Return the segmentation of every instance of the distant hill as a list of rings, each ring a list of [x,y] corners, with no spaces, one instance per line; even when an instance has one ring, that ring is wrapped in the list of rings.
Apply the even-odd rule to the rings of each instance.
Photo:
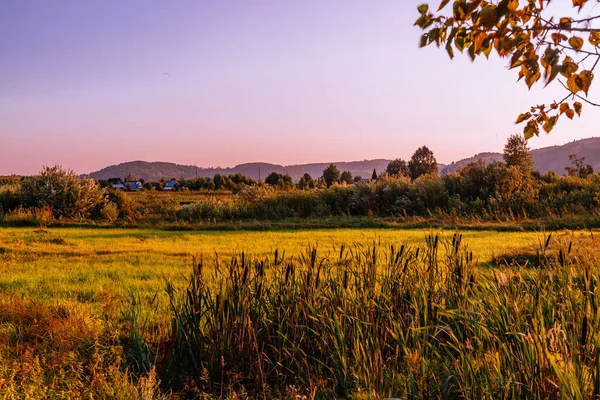
[[[240,173],[255,179],[264,178],[272,172],[288,174],[296,181],[305,173],[309,173],[313,178],[321,176],[323,171],[330,163],[321,163],[290,165],[286,166],[259,162],[242,164],[229,168],[204,168],[165,162],[133,161],[107,167],[89,174],[92,177],[101,180],[118,177],[125,178],[132,172],[137,178],[155,182],[163,178],[179,178],[212,177],[217,173],[226,175]],[[552,170],[559,174],[564,174],[566,166],[570,165],[568,156],[573,153],[580,157],[585,157],[585,162],[591,164],[595,171],[600,171],[600,138],[591,138],[572,142],[561,146],[555,146],[534,150],[532,152],[536,168],[542,173]],[[370,178],[374,169],[379,173],[384,171],[390,160],[383,159],[348,162],[334,162],[340,171],[349,171],[355,176]],[[502,160],[502,154],[490,152],[480,154],[446,165],[440,164],[439,169],[442,174],[453,172],[459,168],[480,159],[487,163]]]
[[[579,157],[585,157],[585,163],[591,165],[595,171],[600,171],[600,138],[590,138],[572,142],[559,146],[554,146],[533,150],[531,151],[534,161],[536,169],[543,173],[547,172],[551,170],[559,174],[565,174],[565,167],[570,166],[569,155],[575,154]],[[459,168],[476,161],[480,159],[487,163],[504,160],[501,153],[480,153],[480,154],[450,164],[441,169],[442,174],[450,173],[455,171]]]
[[[125,179],[131,172],[136,178],[151,181],[157,181],[163,178],[169,179],[183,177],[187,179],[198,177],[212,177],[217,173],[225,175],[240,173],[255,179],[263,179],[272,172],[288,174],[296,181],[305,173],[309,173],[313,178],[320,177],[329,163],[321,163],[294,165],[287,166],[265,163],[249,163],[241,164],[231,168],[203,168],[186,165],[181,165],[173,163],[160,162],[133,161],[107,167],[89,174],[92,178],[103,180],[119,177]],[[365,178],[370,178],[374,169],[379,173],[384,171],[390,160],[379,159],[377,160],[369,160],[349,162],[335,162],[337,168],[341,171],[349,171],[355,176],[361,176]]]

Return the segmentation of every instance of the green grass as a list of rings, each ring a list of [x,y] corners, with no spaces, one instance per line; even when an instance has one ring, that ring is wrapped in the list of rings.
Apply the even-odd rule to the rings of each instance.
[[[148,294],[164,289],[164,279],[176,279],[190,272],[192,256],[211,256],[216,252],[222,257],[230,257],[243,251],[258,256],[270,254],[276,249],[284,249],[289,256],[299,254],[308,246],[317,246],[322,254],[333,252],[343,244],[349,245],[355,243],[370,244],[376,242],[384,246],[422,243],[429,230],[349,229],[261,232],[235,231],[231,232],[213,231],[188,232],[145,229],[108,229],[48,228],[45,233],[33,228],[1,228],[0,233],[0,287],[9,291],[18,290],[21,295],[40,299],[72,298],[90,302],[107,291],[124,295],[131,289]],[[493,256],[519,249],[536,247],[543,238],[542,232],[461,231],[466,242],[480,262],[488,262]],[[572,232],[555,232],[555,237],[570,237]],[[454,231],[440,231],[443,237],[451,237]],[[587,236],[580,231],[577,236]]]
[[[338,260],[341,246],[356,249],[349,259],[356,265],[355,276],[359,281],[366,272],[369,248],[377,248],[381,255],[377,264],[381,274],[387,267],[383,260],[393,244],[396,250],[403,244],[415,248],[423,245],[430,234],[439,235],[442,241],[452,241],[454,230],[404,229],[344,229],[272,231],[170,231],[155,229],[78,228],[54,227],[43,230],[35,228],[0,228],[0,395],[16,398],[61,397],[60,393],[75,397],[112,398],[161,397],[166,392],[158,390],[148,354],[159,355],[169,341],[173,312],[166,290],[169,282],[175,290],[185,289],[195,260],[203,259],[205,272],[213,276],[216,253],[222,262],[220,271],[226,275],[227,265],[239,265],[241,252],[246,253],[246,260],[273,260],[275,249],[279,258],[300,266],[307,265],[306,248],[318,248],[318,258],[332,265]],[[516,307],[521,294],[531,306],[531,287],[545,287],[544,295],[554,302],[559,277],[539,275],[538,270],[496,266],[492,261],[511,255],[531,257],[543,245],[546,235],[541,232],[512,232],[485,230],[461,231],[482,281],[476,292],[464,300],[464,306],[486,318],[507,317],[519,319],[521,314],[502,307],[500,295]],[[425,382],[436,371],[453,372],[443,359],[456,350],[441,346],[432,359],[421,334],[415,330],[411,350],[403,356],[401,369],[391,371],[397,380],[410,370],[414,381]],[[268,267],[269,300],[257,303],[256,323],[264,324],[264,329],[273,329],[269,322],[275,306],[271,302],[283,295],[293,302],[304,301],[296,289],[290,294],[282,294],[277,268]],[[357,377],[348,377],[343,390],[354,391],[363,386],[375,393],[369,378],[374,371],[355,363],[360,361],[379,362],[354,343],[345,343],[359,357],[350,362]],[[552,244],[578,242],[581,251],[596,252],[597,241],[589,231],[559,231],[552,234]],[[327,291],[308,296],[314,318],[333,317],[338,305]],[[353,314],[339,314],[350,321],[367,318],[361,309],[370,299],[350,296],[345,301],[353,305]],[[222,289],[227,293],[233,289],[219,286],[220,272],[197,294],[211,300]],[[482,366],[493,353],[492,333],[486,332],[480,339],[491,346],[482,357],[460,353]],[[415,269],[412,274],[414,281],[404,280],[402,290],[410,292],[411,284],[422,285],[413,292],[422,294],[428,284]],[[583,272],[573,263],[570,272],[560,272],[560,279],[579,282]],[[334,267],[323,274],[324,289],[335,286],[339,277]],[[322,334],[335,331],[334,341],[342,340],[340,326],[324,324]],[[561,324],[580,319],[580,311],[566,310]],[[545,308],[537,310],[545,316],[544,332],[551,328],[553,318]],[[317,386],[308,376],[316,370],[302,369],[306,374],[303,391]],[[566,285],[565,295],[581,301],[576,283],[572,288]],[[474,324],[472,331],[455,333],[475,339],[483,332]],[[295,354],[273,353],[292,363],[303,359]],[[365,326],[357,325],[347,334],[363,338]],[[371,346],[385,346],[385,336],[368,338]],[[411,365],[410,358],[435,363],[435,367]],[[227,395],[244,390],[239,385],[215,392]],[[402,387],[401,393],[407,393],[406,383],[395,382],[386,388],[394,394],[394,387]],[[391,298],[382,296],[381,310],[395,306]],[[431,329],[428,323],[406,322],[415,329]],[[481,309],[480,299],[498,313],[494,314]],[[382,327],[400,329],[382,316]],[[377,279],[392,285],[385,272]],[[476,379],[461,368],[464,380]],[[415,268],[425,262],[423,257],[414,259]],[[35,368],[22,370],[27,363],[37,363]],[[445,247],[440,246],[440,259],[445,260]],[[296,323],[300,324],[303,313],[297,310]],[[328,386],[334,381],[323,381],[328,390],[341,390]],[[206,331],[200,342],[214,337]],[[218,358],[218,345],[209,356]],[[506,347],[502,356],[509,357],[511,349]],[[252,357],[252,349],[246,349],[245,357]],[[216,330],[212,335],[233,334]],[[389,382],[381,374],[377,382]],[[456,312],[440,306],[449,315]],[[206,384],[196,376],[196,385]],[[327,308],[319,311],[321,300]],[[578,332],[568,332],[570,340]],[[184,300],[174,297],[177,305]],[[382,295],[376,290],[372,296]]]

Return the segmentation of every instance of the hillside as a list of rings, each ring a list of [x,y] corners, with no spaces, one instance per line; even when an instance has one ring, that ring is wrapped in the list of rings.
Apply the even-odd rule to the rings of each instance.
[[[231,168],[202,168],[193,166],[162,162],[133,161],[110,166],[89,174],[92,177],[100,180],[118,177],[124,178],[132,172],[137,178],[152,181],[156,181],[162,178],[170,179],[183,177],[187,179],[198,177],[212,177],[217,173],[226,175],[240,173],[255,179],[264,178],[272,172],[288,174],[296,181],[306,172],[315,178],[320,176],[329,163],[321,163],[294,165],[287,166],[265,163],[249,163],[241,164]],[[377,160],[369,160],[349,162],[339,162],[335,163],[340,171],[348,170],[355,176],[370,177],[374,168],[378,172],[384,171],[390,160],[379,159]]]
[[[133,161],[107,167],[90,174],[91,177],[102,180],[117,177],[123,178],[132,173],[137,177],[145,180],[156,181],[162,178],[177,178],[212,177],[218,173],[226,175],[240,173],[255,179],[264,178],[271,172],[288,173],[294,180],[298,180],[304,173],[308,173],[313,177],[319,177],[330,163],[319,163],[290,165],[286,166],[266,163],[247,163],[228,168],[204,168],[165,162]],[[552,170],[559,174],[564,174],[566,166],[570,165],[569,154],[575,154],[580,157],[585,157],[585,162],[591,164],[595,171],[600,171],[600,138],[591,138],[572,142],[561,146],[555,146],[533,150],[532,153],[536,168],[542,173]],[[348,170],[355,176],[370,177],[374,168],[378,172],[384,171],[390,160],[383,159],[369,160],[335,163],[340,171]],[[453,172],[458,168],[480,159],[487,163],[502,160],[502,153],[486,152],[447,165],[439,164],[441,174]]]
[[[585,163],[591,165],[595,171],[600,171],[600,138],[590,138],[572,142],[559,146],[554,146],[532,150],[531,153],[533,157],[536,169],[543,173],[547,172],[551,170],[559,174],[565,174],[565,167],[570,166],[569,155],[575,154],[579,157],[585,157]],[[450,164],[445,167],[440,169],[442,174],[450,173],[455,171],[460,167],[466,166],[468,163],[476,161],[480,159],[487,163],[498,161],[502,161],[502,153],[480,153],[480,154]]]

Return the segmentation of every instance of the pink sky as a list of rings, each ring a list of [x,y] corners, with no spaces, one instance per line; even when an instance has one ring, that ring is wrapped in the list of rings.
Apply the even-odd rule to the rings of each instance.
[[[418,49],[419,30],[413,26],[419,1],[308,0],[304,1],[246,0],[204,1],[189,0],[71,1],[4,0],[0,23],[0,174],[34,174],[44,165],[59,164],[84,174],[112,164],[134,160],[165,161],[202,166],[228,166],[255,161],[289,164],[381,158],[408,158],[417,147],[425,144],[433,150],[439,162],[447,163],[485,151],[501,151],[507,137],[521,129],[513,124],[515,117],[530,105],[557,99],[562,95],[560,88],[528,90],[500,60],[471,62],[463,55],[450,62],[445,52],[434,48]],[[586,106],[581,120],[560,123],[552,134],[530,140],[532,149],[588,137],[599,136],[600,112]],[[595,87],[589,97],[598,100]]]

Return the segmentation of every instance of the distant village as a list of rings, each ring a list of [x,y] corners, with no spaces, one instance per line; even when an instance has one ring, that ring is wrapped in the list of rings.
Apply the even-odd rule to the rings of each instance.
[[[275,172],[270,173],[264,180],[257,181],[249,177],[239,173],[227,175],[217,174],[212,178],[202,177],[191,179],[180,178],[162,179],[157,182],[149,182],[142,179],[137,179],[133,174],[129,174],[127,178],[123,179],[119,177],[98,181],[101,187],[132,192],[148,190],[163,191],[198,190],[229,190],[236,191],[246,186],[253,186],[259,183],[282,188],[290,188],[307,189],[321,187],[328,187],[335,183],[351,185],[358,183],[376,182],[379,176],[374,168],[370,179],[366,179],[359,176],[354,176],[348,171],[339,171],[334,164],[330,164],[323,172],[322,176],[315,179],[307,172],[296,182],[288,175]]]
[[[120,178],[111,178],[107,180],[99,182],[102,187],[108,187],[115,189],[130,191],[151,190],[173,191],[185,185],[185,179],[178,180],[174,178],[168,181],[152,182],[146,182],[142,179],[128,178],[124,180]]]

